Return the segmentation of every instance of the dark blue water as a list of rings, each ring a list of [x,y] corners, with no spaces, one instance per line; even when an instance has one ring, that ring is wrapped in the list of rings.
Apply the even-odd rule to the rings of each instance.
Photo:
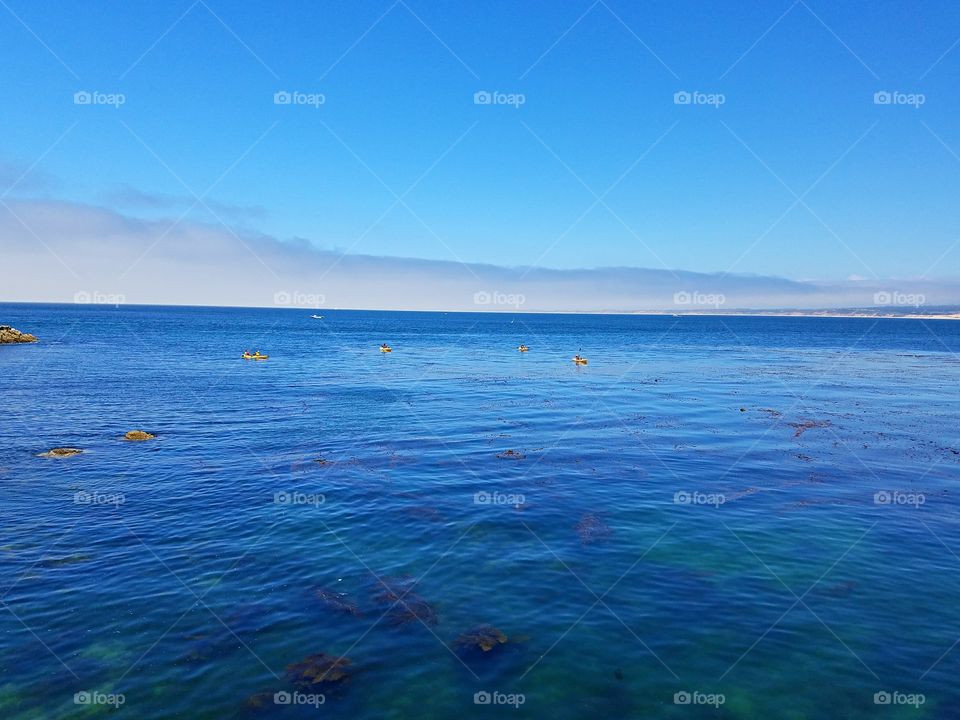
[[[956,717],[960,659],[960,517],[955,486],[960,476],[960,322],[884,319],[496,315],[330,311],[313,321],[309,311],[28,305],[0,305],[0,321],[41,337],[37,345],[0,347],[0,487],[3,491],[0,560],[0,715],[9,719],[111,716],[110,694],[129,717],[537,718],[630,717]],[[298,689],[287,667],[317,653],[350,658],[346,679],[316,684],[319,707],[275,704],[274,694]],[[487,651],[459,647],[456,639],[480,625],[494,625],[509,639]],[[477,692],[524,696],[519,707],[474,704]],[[81,448],[85,453],[62,460],[36,457],[57,445]],[[120,439],[128,429],[147,429],[158,438],[138,444]],[[244,348],[268,353],[265,363],[240,360]],[[580,349],[591,363],[579,369],[569,359]]]

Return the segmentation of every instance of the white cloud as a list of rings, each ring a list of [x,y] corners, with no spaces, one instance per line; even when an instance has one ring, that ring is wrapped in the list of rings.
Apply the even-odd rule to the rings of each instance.
[[[525,269],[424,260],[341,254],[316,248],[305,239],[287,241],[187,220],[171,228],[173,220],[141,220],[99,207],[64,202],[8,200],[0,208],[0,247],[4,279],[0,289],[0,300],[70,302],[78,291],[120,294],[128,303],[274,306],[278,293],[324,299],[324,307],[445,310],[618,311],[691,309],[676,307],[677,293],[724,298],[724,309],[794,307],[801,308],[864,307],[873,305],[877,291],[924,296],[927,305],[960,304],[960,281],[867,281],[859,278],[837,283],[802,282],[773,277],[711,274],[634,268],[606,268],[575,270]],[[488,293],[490,302],[477,304],[477,293]]]

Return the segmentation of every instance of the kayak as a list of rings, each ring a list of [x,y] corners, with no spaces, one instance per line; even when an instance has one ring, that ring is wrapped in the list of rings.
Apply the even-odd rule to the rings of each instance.
[[[579,357],[575,357],[572,359],[575,364],[580,365],[587,365],[588,363],[588,359]]]
[[[242,359],[251,360],[264,360],[268,359],[269,355],[243,353]]]
[[[518,348],[519,353],[520,352],[527,352],[529,351],[529,347],[524,345],[520,345]]]
[[[379,348],[381,353],[388,353],[392,352],[392,348],[388,347],[381,347]]]

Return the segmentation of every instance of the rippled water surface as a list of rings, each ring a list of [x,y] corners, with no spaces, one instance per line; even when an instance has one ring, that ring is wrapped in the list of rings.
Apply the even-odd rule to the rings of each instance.
[[[960,476],[960,322],[905,320],[396,313],[280,310],[0,305],[0,321],[41,337],[37,345],[0,347],[0,486],[3,494],[0,557],[0,717],[19,719],[111,716],[108,694],[122,694],[121,713],[136,718],[325,717],[339,718],[646,717],[782,718],[957,717],[960,701],[960,532],[956,483]],[[306,689],[326,701],[318,707],[275,704],[296,686],[288,667],[315,653],[349,657],[348,678]],[[458,647],[457,638],[487,624],[509,638],[488,651]],[[520,708],[475,704],[477,692],[523,695]],[[82,448],[84,454],[60,460],[36,457],[57,446]],[[121,438],[128,429],[147,429],[158,438],[137,444]],[[260,348],[270,360],[243,362],[240,353]],[[584,368],[569,361],[579,349],[590,361]]]

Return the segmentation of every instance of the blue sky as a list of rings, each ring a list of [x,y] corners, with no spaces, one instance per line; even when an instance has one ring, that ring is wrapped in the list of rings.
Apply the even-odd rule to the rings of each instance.
[[[957,277],[960,232],[960,8],[949,2],[753,2],[497,1],[226,2],[219,0],[134,4],[7,1],[0,14],[5,110],[0,116],[0,178],[8,200],[34,198],[95,205],[129,217],[176,220],[203,192],[206,205],[190,210],[184,221],[230,226],[232,233],[263,233],[284,242],[301,237],[321,251],[563,269],[618,266],[761,274],[800,279]],[[74,105],[78,89],[125,95],[121,107]],[[273,104],[277,90],[324,94],[320,107]],[[475,91],[523,94],[523,105],[476,105]],[[722,94],[723,105],[677,105],[677,91]],[[879,91],[922,94],[922,105],[874,103]]]

